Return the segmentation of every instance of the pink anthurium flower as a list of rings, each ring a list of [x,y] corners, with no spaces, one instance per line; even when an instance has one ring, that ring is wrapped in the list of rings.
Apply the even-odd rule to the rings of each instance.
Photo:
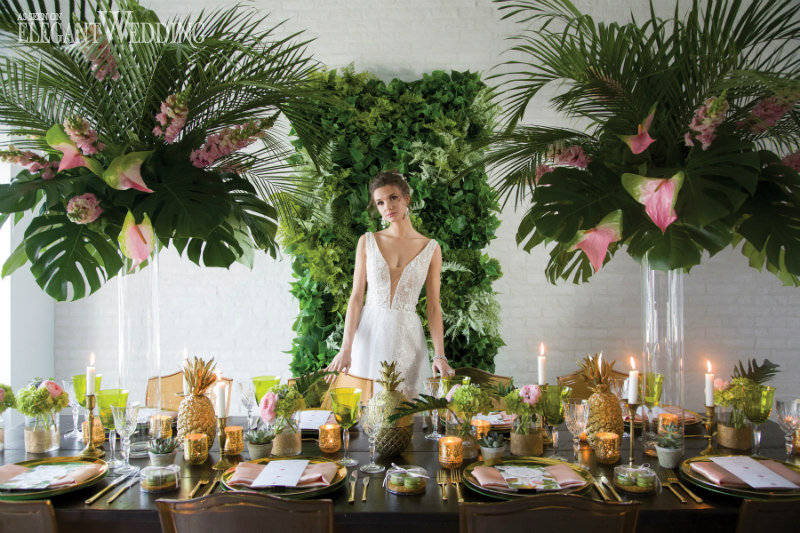
[[[122,253],[127,257],[133,260],[131,271],[148,258],[152,252],[155,244],[155,234],[150,219],[145,213],[141,224],[136,224],[134,216],[129,210],[124,220],[122,229],[119,235],[118,239]]]
[[[270,392],[265,393],[260,402],[259,408],[260,410],[260,415],[265,424],[272,424],[276,419],[275,409],[277,404],[278,398],[277,394]]]
[[[683,172],[679,171],[670,178],[651,178],[629,173],[623,174],[622,179],[623,186],[637,201],[645,206],[646,213],[664,233],[667,227],[676,220],[677,216],[674,209],[679,191],[685,178]]]
[[[46,142],[52,147],[62,152],[63,156],[58,167],[58,172],[79,167],[87,167],[86,158],[82,155],[77,146],[69,137],[66,133],[62,125],[56,124],[50,128],[46,134]]]
[[[645,151],[655,140],[649,134],[649,129],[653,121],[656,105],[654,104],[649,114],[642,123],[638,125],[638,133],[635,135],[618,135],[618,137],[626,143],[634,154],[639,154]]]
[[[152,193],[153,191],[146,186],[141,175],[141,164],[148,158],[152,151],[145,151],[141,152],[133,152],[120,156],[116,157],[102,175],[103,180],[111,187],[120,190],[124,190],[132,188],[144,192]]]
[[[579,231],[570,250],[580,249],[584,251],[596,272],[602,267],[610,244],[621,240],[622,236],[622,210],[615,210],[604,217],[595,228],[583,231]]]

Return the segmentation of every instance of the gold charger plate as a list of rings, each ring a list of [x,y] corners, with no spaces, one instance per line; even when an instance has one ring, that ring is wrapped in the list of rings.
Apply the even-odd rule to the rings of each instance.
[[[713,482],[691,469],[691,464],[695,462],[710,462],[710,458],[715,456],[698,456],[684,460],[681,464],[679,470],[681,477],[693,484],[711,491],[719,493],[743,498],[763,500],[788,499],[795,499],[800,498],[800,489],[774,490],[770,491],[766,490],[757,490],[750,488],[742,488],[724,487]],[[770,460],[780,463],[794,471],[800,473],[800,466],[789,463],[768,458],[754,456],[752,458],[759,461]],[[719,454],[715,457],[727,457],[732,455]]]
[[[108,475],[108,466],[106,462],[101,459],[83,459],[79,457],[50,457],[46,458],[30,460],[14,463],[21,466],[32,467],[42,465],[54,465],[66,463],[75,463],[98,464],[102,465],[102,469],[97,475],[74,486],[62,487],[51,489],[29,490],[4,490],[0,489],[0,500],[7,500],[11,501],[45,499],[86,488],[95,484],[104,478]]]
[[[705,420],[704,416],[692,410],[684,409],[684,412],[690,414],[694,416],[694,420],[692,421],[687,420],[685,423],[685,427],[695,426],[701,423]],[[629,421],[626,408],[623,414],[623,421],[625,425],[629,427],[630,422]],[[634,420],[634,428],[641,428],[643,424],[642,421],[638,421]],[[646,412],[646,408],[644,406],[640,406],[640,410],[643,417]],[[658,415],[654,414],[654,421],[657,421],[657,416]],[[663,408],[670,407],[672,406],[659,406]]]
[[[291,460],[309,460],[309,464],[330,463],[334,463],[339,467],[336,475],[329,486],[315,487],[272,487],[254,489],[228,484],[235,470],[234,466],[223,473],[221,481],[224,490],[239,492],[252,492],[267,493],[271,495],[282,497],[301,499],[311,498],[334,491],[344,485],[347,477],[347,468],[338,464],[336,461],[324,457],[302,456],[294,456],[290,457],[271,457],[252,460],[247,462],[258,464],[266,464],[272,461]]]
[[[591,474],[578,465],[552,458],[536,457],[518,457],[516,458],[504,458],[499,460],[483,461],[472,463],[465,468],[463,474],[464,484],[474,491],[489,497],[504,499],[513,499],[538,494],[559,494],[578,493],[590,488],[593,480]],[[564,464],[579,474],[584,481],[584,485],[562,489],[558,491],[539,491],[531,489],[514,492],[493,488],[482,487],[472,473],[476,466],[494,466],[503,465],[526,466],[549,466],[557,464]]]

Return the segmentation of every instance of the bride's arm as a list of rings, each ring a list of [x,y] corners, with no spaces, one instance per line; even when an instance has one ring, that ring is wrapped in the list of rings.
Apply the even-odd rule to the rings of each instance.
[[[351,351],[354,335],[357,328],[364,303],[364,297],[366,286],[366,259],[365,238],[362,234],[357,245],[353,286],[346,313],[343,337],[341,349],[328,366],[326,371],[338,371],[347,373],[351,365]]]
[[[441,249],[437,244],[430,262],[429,271],[426,281],[427,315],[429,328],[434,347],[434,354],[444,356],[445,354],[444,343],[444,332],[441,305],[440,302],[440,281],[442,262],[442,254]],[[452,369],[444,358],[439,357],[435,357],[432,366],[434,376],[444,374],[448,375],[453,373]]]

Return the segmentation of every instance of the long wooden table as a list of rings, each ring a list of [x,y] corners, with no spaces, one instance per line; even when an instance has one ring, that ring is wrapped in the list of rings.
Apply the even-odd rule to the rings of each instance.
[[[425,495],[400,496],[387,493],[382,486],[383,474],[376,474],[368,489],[368,501],[348,504],[346,487],[324,496],[333,499],[336,530],[349,533],[376,531],[387,533],[408,531],[446,533],[458,531],[459,509],[454,488],[450,487],[448,502],[441,502],[440,486],[429,482]],[[61,533],[149,532],[160,530],[155,501],[160,498],[186,499],[195,483],[203,477],[213,477],[211,466],[219,457],[216,445],[205,464],[196,466],[185,464],[180,454],[176,460],[182,471],[182,485],[177,491],[158,494],[145,493],[136,484],[110,505],[106,503],[109,493],[91,505],[84,504],[84,500],[112,481],[111,477],[90,488],[59,496],[52,499]],[[707,491],[690,485],[691,489],[704,500],[702,504],[693,503],[682,504],[666,489],[661,494],[635,497],[642,504],[637,531],[652,533],[664,531],[671,533],[680,528],[707,533],[734,531],[741,499]],[[436,442],[424,439],[420,420],[418,416],[411,446],[402,456],[389,459],[379,458],[378,462],[388,467],[391,463],[420,465],[434,475],[439,468]],[[0,456],[6,464],[43,456],[24,453],[22,426],[6,430],[5,452]],[[763,424],[762,455],[786,461],[782,432],[774,422]],[[369,461],[368,442],[365,435],[353,429],[351,436],[351,455],[364,464]],[[605,475],[612,480],[613,466],[598,465],[590,448],[582,448],[579,459],[589,467],[595,476]],[[67,456],[78,454],[83,445],[76,440],[62,439],[61,448],[55,455]],[[686,457],[698,455],[707,442],[701,438],[686,438]],[[559,453],[561,457],[572,458],[571,435],[561,430]],[[315,440],[303,440],[303,453],[338,458],[342,453],[328,455],[321,454]],[[464,497],[467,502],[488,502],[493,500],[465,488]],[[638,438],[635,453],[637,464],[646,463],[657,465],[657,459],[643,456]],[[71,427],[71,418],[61,417],[62,433]],[[622,444],[622,461],[628,458],[627,437]],[[142,468],[150,463],[147,459],[134,459],[132,463]],[[357,495],[361,494],[363,473],[359,472]],[[234,419],[229,423],[241,425],[243,421]],[[697,434],[702,428],[695,426],[690,429]],[[545,456],[552,455],[552,448],[546,448]],[[600,499],[593,491],[587,495]],[[800,463],[796,455],[793,460]]]

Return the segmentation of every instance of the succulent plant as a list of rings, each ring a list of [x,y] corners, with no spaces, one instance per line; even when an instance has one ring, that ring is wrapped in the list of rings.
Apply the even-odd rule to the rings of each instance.
[[[275,435],[273,431],[269,429],[257,429],[246,432],[245,437],[246,442],[252,444],[259,445],[268,444],[274,439]]]
[[[479,446],[486,448],[501,448],[505,446],[505,437],[500,432],[491,431],[478,440]]]
[[[663,448],[676,449],[681,448],[680,437],[678,426],[675,422],[669,422],[663,426],[662,430],[658,437],[658,446]]]
[[[178,441],[173,437],[166,438],[159,438],[151,439],[149,443],[149,451],[154,454],[170,454],[178,447]]]

